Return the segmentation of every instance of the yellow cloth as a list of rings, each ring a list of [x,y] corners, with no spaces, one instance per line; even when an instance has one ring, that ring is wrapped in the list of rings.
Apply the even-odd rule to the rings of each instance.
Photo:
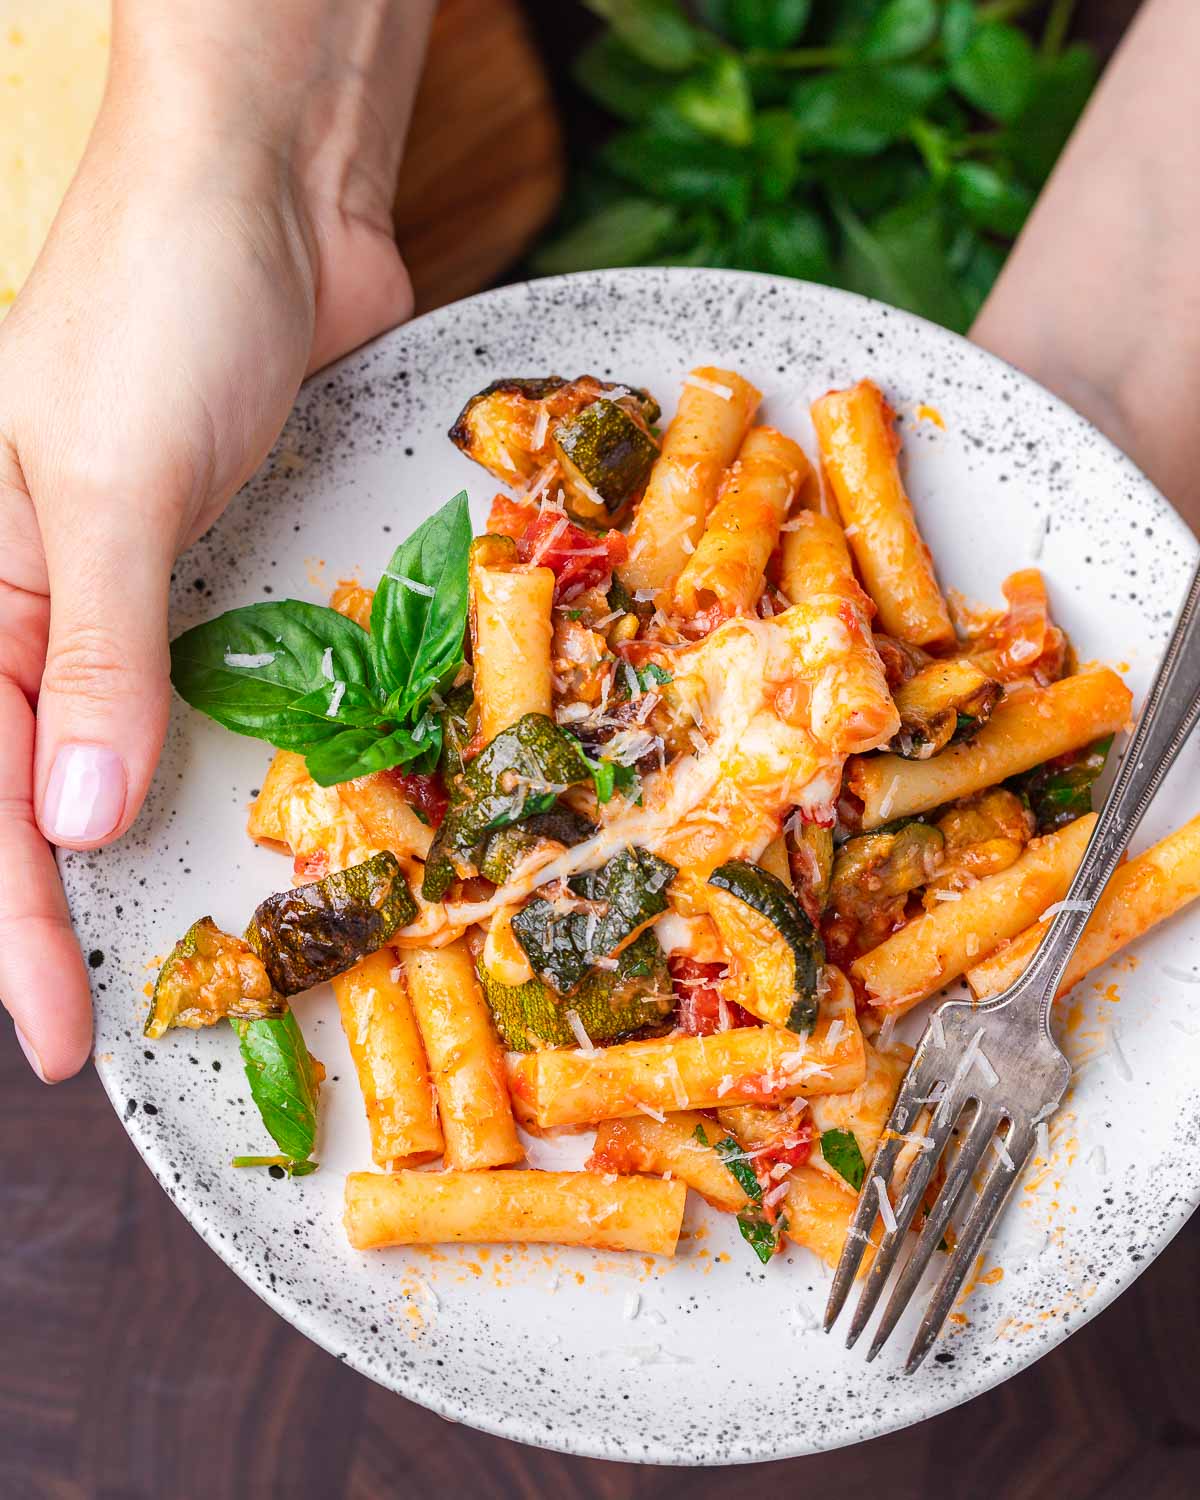
[[[101,98],[108,59],[110,16],[109,0],[0,0],[0,319],[4,315],[30,271],[81,156]]]

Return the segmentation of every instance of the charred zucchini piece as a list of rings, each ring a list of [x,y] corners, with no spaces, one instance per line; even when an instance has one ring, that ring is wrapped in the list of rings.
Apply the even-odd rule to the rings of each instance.
[[[208,915],[193,924],[175,946],[159,972],[144,1030],[146,1036],[156,1040],[172,1027],[202,1028],[227,1017],[250,1019],[281,1014],[287,1010],[286,1000],[273,986],[264,963],[245,942],[220,930]]]
[[[511,1051],[530,1051],[546,1046],[574,1046],[579,1042],[566,1012],[573,1012],[592,1042],[610,1042],[664,1030],[675,1000],[665,956],[653,931],[645,931],[618,954],[614,970],[596,969],[586,975],[576,992],[568,999],[558,995],[536,978],[514,988],[497,983],[481,961],[478,966],[480,981],[501,1039]]]
[[[515,865],[541,843],[548,840],[571,848],[596,832],[595,825],[586,818],[565,807],[555,807],[545,813],[528,818],[521,825],[498,830],[487,839],[479,861],[479,874],[501,886],[510,878]]]
[[[283,995],[292,995],[333,978],[385,944],[395,931],[413,920],[418,910],[394,854],[384,851],[363,862],[314,882],[271,896],[257,907],[245,939],[261,958],[275,988]]]
[[[987,721],[1002,692],[1002,683],[990,677],[973,661],[965,657],[932,663],[894,690],[894,700],[901,719],[900,729],[890,748],[896,753],[911,759],[926,759],[935,755],[953,740],[968,739]]]
[[[446,782],[463,771],[464,763],[463,756],[473,734],[473,710],[474,698],[472,682],[466,681],[452,689],[443,699],[444,706],[436,713],[442,728],[442,747],[438,770]]]
[[[833,829],[812,823],[803,823],[788,839],[789,863],[795,888],[801,904],[811,919],[816,922],[824,910],[828,900],[834,860]]]
[[[878,907],[924,885],[935,875],[942,860],[945,840],[939,828],[914,820],[896,831],[877,831],[851,838],[838,850],[834,865],[830,893],[830,904],[837,912],[862,918]]]
[[[658,452],[656,443],[630,413],[611,400],[601,398],[574,416],[558,423],[554,431],[554,449],[560,462],[568,495],[595,504],[597,495],[610,517],[616,515],[644,485]]]
[[[569,786],[589,781],[591,772],[577,744],[545,715],[527,714],[518,723],[499,733],[450,785],[451,805],[429,849],[421,892],[427,901],[441,900],[457,876],[477,873],[485,834],[551,810],[559,794]]]
[[[1092,788],[1103,770],[1114,738],[1110,735],[1075,753],[1046,763],[1006,784],[1027,800],[1036,820],[1038,833],[1043,834],[1062,827],[1092,810]]]
[[[817,1018],[819,980],[825,960],[824,947],[816,928],[786,884],[757,865],[743,860],[731,860],[718,867],[710,876],[707,884],[732,896],[766,920],[780,940],[756,967],[754,978],[757,987],[770,983],[773,997],[776,988],[788,1007],[786,1026],[796,1032],[810,1031]]]
[[[555,426],[600,399],[607,398],[647,425],[657,420],[660,408],[648,393],[584,375],[567,382],[560,377],[501,379],[469,399],[448,433],[453,444],[503,482],[516,486],[523,485],[556,456],[551,438]]]
[[[562,902],[535,896],[512,918],[512,931],[527,956],[536,976],[563,996],[571,994],[598,960],[609,958],[633,933],[667,909],[665,891],[678,873],[676,867],[646,851],[627,847],[598,869],[572,877],[567,886],[578,899],[571,910],[561,911]]]

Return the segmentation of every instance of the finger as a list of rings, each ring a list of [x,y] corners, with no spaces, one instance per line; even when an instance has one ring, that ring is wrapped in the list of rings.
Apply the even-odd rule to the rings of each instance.
[[[79,546],[80,530],[58,511],[45,537],[51,592],[49,641],[38,703],[35,768],[39,822],[45,837],[59,846],[90,849],[124,832],[140,808],[162,745],[168,713],[167,597],[171,562],[167,539],[157,539],[163,528],[140,524],[136,516],[116,514],[98,520],[94,512],[88,516],[86,545]]]
[[[0,677],[0,880],[0,999],[12,1018],[23,1050],[41,1079],[52,1083],[76,1073],[89,1056],[92,1035],[90,993],[83,958],[74,936],[52,852],[38,830],[33,816],[32,795],[35,726],[33,713],[21,687],[9,678]]]

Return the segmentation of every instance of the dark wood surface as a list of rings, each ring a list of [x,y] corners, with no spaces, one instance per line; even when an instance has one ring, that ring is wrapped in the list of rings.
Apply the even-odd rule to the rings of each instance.
[[[549,1455],[457,1427],[372,1385],[309,1343],[263,1306],[201,1242],[142,1167],[93,1074],[49,1091],[35,1082],[8,1035],[0,1038],[0,1500],[369,1500],[412,1495],[587,1500],[825,1495],[850,1500],[1183,1500],[1200,1494],[1200,1222],[1195,1220],[1116,1304],[1035,1366],[990,1394],[914,1428],[841,1452],[779,1464],[705,1471],[642,1468]],[[1098,42],[1111,45],[1137,0],[1082,0],[1082,25]],[[529,7],[544,22],[572,0],[545,0]]]

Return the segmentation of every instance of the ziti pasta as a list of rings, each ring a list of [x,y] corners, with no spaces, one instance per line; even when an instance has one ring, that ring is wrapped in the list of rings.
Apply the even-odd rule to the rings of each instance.
[[[155,985],[146,1032],[232,1023],[273,1153],[238,1159],[299,1177],[314,1170],[322,1069],[305,1044],[306,990],[332,979],[366,1117],[360,1170],[346,1179],[345,1222],[352,1247],[515,1239],[674,1255],[688,1190],[735,1220],[751,1252],[766,1263],[790,1241],[834,1262],[908,1062],[884,1023],[965,973],[977,996],[998,993],[1025,965],[1080,860],[1093,821],[1092,788],[1132,710],[1128,689],[1108,666],[1080,668],[1035,569],[995,580],[1001,607],[953,625],[907,487],[890,403],[872,381],[825,394],[813,407],[817,454],[760,414],[760,391],[739,372],[707,365],[685,374],[666,428],[650,391],[589,375],[501,378],[467,400],[450,439],[504,486],[477,537],[460,494],[394,550],[374,587],[340,584],[330,607],[278,600],[229,613],[173,643],[173,682],[193,706],[276,747],[249,816],[250,837],[292,859],[291,882],[225,929],[201,917],[175,945]],[[1200,894],[1198,820],[1122,866],[1093,914],[1067,984]],[[587,1170],[554,1173],[525,1166],[529,1136],[595,1130]],[[904,1138],[902,1169],[920,1157],[926,1109]]]

